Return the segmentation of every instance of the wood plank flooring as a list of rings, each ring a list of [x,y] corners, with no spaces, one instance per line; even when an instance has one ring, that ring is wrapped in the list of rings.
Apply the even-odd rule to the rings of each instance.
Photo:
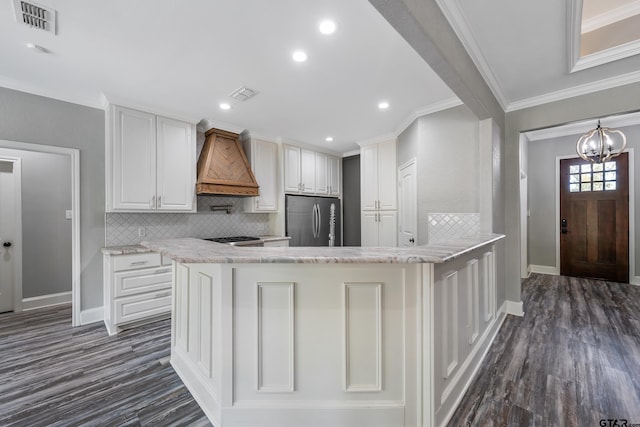
[[[629,424],[640,424],[640,287],[626,284],[568,277],[534,274],[523,282],[524,317],[508,316],[498,334],[479,372],[450,421],[449,426],[600,426],[600,419],[627,419]]]
[[[51,308],[0,315],[0,426],[38,427],[47,426],[211,426],[209,422],[168,362],[170,351],[170,323],[168,319],[138,326],[110,338],[102,322],[72,329],[70,305]]]

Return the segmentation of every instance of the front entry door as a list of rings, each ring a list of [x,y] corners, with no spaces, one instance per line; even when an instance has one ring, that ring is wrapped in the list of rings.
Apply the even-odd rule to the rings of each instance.
[[[606,163],[593,164],[580,158],[560,160],[560,235],[561,275],[596,278],[627,283],[629,279],[629,233],[628,154],[624,153]]]

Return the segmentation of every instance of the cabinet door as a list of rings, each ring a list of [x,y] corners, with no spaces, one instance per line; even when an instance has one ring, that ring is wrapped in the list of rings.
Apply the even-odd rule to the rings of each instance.
[[[362,210],[373,210],[377,208],[378,192],[378,151],[376,145],[363,147],[361,150],[361,200]]]
[[[397,209],[397,185],[396,146],[395,141],[386,142],[378,144],[378,208],[388,210]]]
[[[195,134],[191,124],[163,117],[157,117],[157,194],[156,205],[158,210],[169,210],[174,211],[178,210],[191,211],[194,207],[196,174],[195,169]]]
[[[341,193],[341,183],[340,179],[341,175],[341,159],[337,157],[333,156],[329,156],[328,161],[329,190],[329,194],[333,196],[339,196]]]
[[[378,213],[373,211],[362,211],[361,218],[361,246],[363,247],[378,246]]]
[[[288,145],[284,145],[284,191],[291,193],[299,193],[301,189],[301,157],[300,148]]]
[[[302,184],[301,189],[303,193],[314,194],[316,191],[316,153],[313,151],[304,149],[300,149],[301,169],[301,182]]]
[[[393,247],[397,246],[397,215],[396,211],[378,211],[378,246]]]
[[[253,200],[255,211],[260,212],[275,212],[278,208],[278,190],[277,186],[278,178],[277,156],[278,152],[278,148],[277,144],[270,142],[258,140],[251,140],[252,147],[250,162],[259,187],[259,191],[260,195]]]
[[[155,115],[120,107],[112,106],[112,132],[110,150],[111,160],[110,177],[109,182],[111,188],[107,190],[108,198],[108,210],[155,210],[156,202],[156,120]]]
[[[316,189],[316,194],[329,194],[328,157],[325,153],[315,153]]]

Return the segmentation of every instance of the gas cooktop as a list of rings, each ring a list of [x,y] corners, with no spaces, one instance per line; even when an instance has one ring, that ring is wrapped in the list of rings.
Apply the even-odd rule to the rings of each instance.
[[[245,246],[254,245],[262,245],[262,241],[260,238],[252,236],[232,236],[228,237],[219,237],[203,239],[210,241],[220,243],[235,245],[241,245]]]

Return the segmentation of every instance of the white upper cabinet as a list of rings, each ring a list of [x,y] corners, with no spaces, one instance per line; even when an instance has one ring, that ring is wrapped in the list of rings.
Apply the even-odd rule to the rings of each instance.
[[[110,106],[110,134],[107,139],[106,196],[107,211],[193,211],[195,207],[195,125],[119,106]]]
[[[279,195],[278,188],[278,144],[253,138],[243,141],[244,149],[259,187],[259,196],[245,199],[244,211],[256,213],[277,212]]]
[[[339,196],[341,193],[341,158],[333,156],[328,156],[328,175],[329,179],[328,183],[329,189],[329,195],[334,196]]]
[[[328,195],[336,197],[340,197],[341,191],[340,179],[341,173],[341,163],[339,158],[327,154],[289,145],[284,145],[284,193],[297,194]]]
[[[297,193],[301,191],[301,162],[300,153],[301,149],[298,147],[287,145],[283,145],[284,157],[284,191],[288,193]]]
[[[301,149],[301,189],[302,193],[311,194],[316,194],[316,153],[313,151],[305,149]]]
[[[192,125],[184,122],[158,116],[156,120],[157,126],[156,157],[157,161],[156,172],[157,181],[156,188],[157,193],[156,206],[157,210],[183,210],[190,211],[194,207],[195,161],[195,147],[192,143],[193,137]]]
[[[328,171],[328,156],[323,153],[315,153],[315,164],[316,180],[315,178],[316,186],[316,194],[329,194]]]
[[[363,210],[395,210],[397,207],[396,197],[397,193],[396,170],[396,148],[395,139],[382,143],[366,146],[361,149],[361,202]]]

